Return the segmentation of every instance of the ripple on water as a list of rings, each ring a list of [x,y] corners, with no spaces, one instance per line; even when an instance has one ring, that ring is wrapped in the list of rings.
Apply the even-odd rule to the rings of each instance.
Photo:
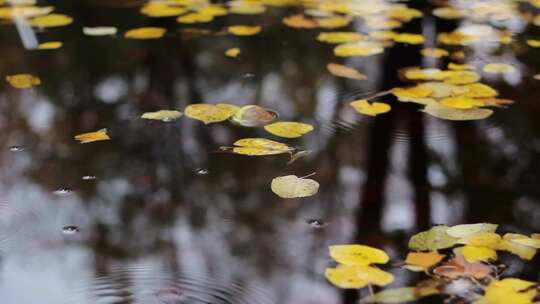
[[[35,214],[30,211],[24,211],[18,208],[7,202],[0,202],[0,255],[6,251],[10,246],[12,242],[22,231],[25,226],[35,221]]]
[[[89,303],[107,304],[120,303],[173,304],[273,304],[276,303],[267,292],[258,287],[248,286],[225,280],[218,280],[214,278],[203,277],[198,275],[175,275],[166,272],[144,268],[126,268],[122,269],[115,269],[106,275],[98,277],[86,283],[84,287],[76,291],[74,298],[83,298]]]

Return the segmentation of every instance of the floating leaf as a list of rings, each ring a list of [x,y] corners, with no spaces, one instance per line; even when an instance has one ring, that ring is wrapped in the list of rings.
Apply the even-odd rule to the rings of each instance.
[[[495,250],[490,248],[477,246],[465,245],[461,250],[461,252],[464,257],[467,261],[467,262],[472,263],[481,261],[496,260],[497,258],[497,254]]]
[[[294,150],[285,144],[278,142],[262,138],[248,138],[239,140],[234,143],[233,152],[239,154],[253,156],[274,155],[286,153],[290,153]]]
[[[507,251],[518,256],[522,259],[527,260],[531,260],[535,255],[537,251],[536,249],[531,247],[520,244],[519,243],[504,239],[500,241],[500,242],[497,249]]]
[[[187,9],[183,7],[179,6],[171,5],[166,2],[160,2],[152,1],[145,4],[140,10],[141,14],[145,15],[149,17],[171,17],[180,15],[186,13]]]
[[[429,103],[422,111],[428,114],[438,118],[448,120],[457,121],[478,120],[487,118],[493,114],[493,110],[476,108],[468,109],[459,109],[447,107],[438,103]]]
[[[282,198],[297,198],[308,197],[313,195],[317,193],[319,188],[319,183],[312,179],[298,177],[295,175],[289,175],[287,176],[277,177],[272,180],[271,185],[271,190],[277,195]]]
[[[390,105],[383,103],[377,102],[369,103],[367,100],[364,99],[351,102],[350,105],[359,113],[371,116],[374,116],[385,113],[390,111],[391,109]]]
[[[456,225],[449,228],[446,232],[451,236],[457,238],[466,238],[474,236],[481,233],[491,233],[495,232],[498,226],[497,224],[483,223],[477,223],[475,224],[466,224]]]
[[[399,33],[392,38],[395,42],[411,44],[422,44],[425,40],[425,39],[422,35],[418,34],[404,33]]]
[[[147,112],[142,115],[141,118],[146,119],[155,120],[159,120],[165,122],[169,122],[177,119],[182,116],[182,113],[178,111],[174,110],[159,110],[161,111],[151,112]]]
[[[210,22],[214,20],[214,16],[209,14],[194,13],[191,13],[181,16],[176,19],[178,23],[188,24],[201,23],[206,23]]]
[[[379,286],[384,286],[390,284],[394,279],[393,275],[380,269],[368,266],[355,266],[339,265],[335,268],[327,268],[325,272],[325,277],[334,285],[341,288],[361,288],[368,284],[373,284]]]
[[[483,103],[471,98],[460,96],[456,97],[448,97],[441,100],[440,99],[440,104],[447,107],[459,109],[469,109],[483,105]]]
[[[440,254],[436,252],[410,252],[407,256],[405,262],[408,265],[420,267],[422,270],[426,270],[431,267],[439,263],[445,256]]]
[[[92,36],[99,36],[114,35],[118,32],[116,27],[102,26],[103,27],[83,27],[83,32],[85,35]]]
[[[329,247],[329,252],[331,257],[337,262],[341,264],[352,266],[364,266],[375,263],[378,264],[386,264],[389,260],[389,256],[383,251],[379,249],[372,247],[364,245],[354,244],[348,245],[333,245]]]
[[[531,46],[532,47],[536,48],[540,47],[540,40],[536,39],[529,39],[527,40],[526,41],[527,45]]]
[[[229,26],[228,28],[228,32],[234,35],[239,36],[249,36],[258,34],[261,30],[261,26],[253,26],[239,25],[235,25],[233,26]]]
[[[401,88],[400,87],[392,89],[392,94],[396,96],[398,99],[403,97],[408,98],[422,98],[430,96],[433,92],[433,90],[425,86],[418,85],[420,86]]]
[[[41,84],[41,80],[36,76],[29,74],[18,74],[14,75],[10,75],[6,76],[6,79],[9,84],[14,87],[20,89],[29,88],[33,86],[36,86]]]
[[[359,42],[340,44],[334,48],[334,54],[339,57],[353,57],[357,56],[364,57],[379,54],[383,52],[384,48],[379,44],[375,42],[361,41],[357,41]]]
[[[277,116],[276,114],[262,107],[255,105],[247,105],[242,107],[237,111],[233,114],[235,115],[231,117],[231,121],[239,125],[247,127],[260,127],[268,124],[274,120]]]
[[[187,117],[194,119],[199,120],[206,124],[224,121],[231,117],[237,110],[238,112],[238,107],[232,105],[224,104],[219,104],[215,105],[211,104],[192,104],[187,106],[184,112]]]
[[[320,18],[316,19],[316,20],[318,27],[322,28],[331,29],[338,28],[346,26],[350,23],[351,19],[347,17],[339,16],[332,16],[334,17]]]
[[[514,278],[507,278],[502,280],[492,280],[485,289],[485,296],[477,303],[490,304],[504,304],[509,303],[522,304],[533,303],[533,299],[536,295],[536,289],[528,289],[536,284],[536,283]]]
[[[312,125],[303,123],[293,122],[277,122],[264,126],[265,130],[274,135],[287,138],[296,138],[300,137],[305,134],[310,132],[314,129]]]
[[[502,74],[510,73],[514,71],[515,71],[515,67],[511,65],[502,63],[490,63],[483,66],[483,71],[487,73]]]
[[[124,35],[125,38],[138,39],[154,39],[161,38],[166,33],[166,29],[165,28],[155,27],[140,27],[142,28],[137,28],[127,31]]]
[[[234,58],[241,54],[239,53],[241,52],[239,48],[230,48],[225,51],[225,55],[229,57]]]
[[[30,18],[49,14],[55,9],[51,6],[46,7],[28,6],[14,6],[12,7],[0,7],[0,19],[14,19],[19,17],[24,18]]]
[[[485,98],[494,97],[498,95],[498,92],[494,89],[490,87],[487,85],[480,83],[475,83],[471,84],[468,84],[462,87],[467,91],[461,96],[465,97],[478,98]]]
[[[230,13],[246,15],[252,15],[261,14],[265,12],[266,10],[266,6],[256,2],[240,1],[236,2],[232,2],[229,11],[231,12]]]
[[[48,14],[50,15],[40,16],[36,17],[30,20],[30,24],[31,26],[44,28],[49,27],[59,27],[71,24],[73,22],[73,18],[69,16],[60,14]]]
[[[438,48],[425,48],[421,50],[421,52],[422,56],[434,58],[439,58],[449,56],[449,54],[446,50]]]
[[[467,64],[458,64],[451,62],[447,66],[449,70],[454,70],[458,71],[467,70],[472,70],[475,68],[471,65]]]
[[[469,245],[476,246],[485,247],[493,249],[497,249],[502,238],[497,234],[492,232],[482,232],[459,239],[459,243],[463,243]]]
[[[90,132],[77,135],[73,138],[83,144],[98,141],[110,140],[110,138],[107,133],[107,129],[101,129],[99,130],[94,132]]]
[[[302,28],[309,29],[317,27],[317,22],[313,20],[307,18],[303,15],[301,14],[298,14],[289,16],[283,18],[282,22],[286,25],[293,28]]]
[[[367,80],[367,76],[361,73],[355,69],[353,68],[348,67],[344,65],[333,63],[328,63],[327,66],[328,71],[332,74],[339,77],[349,78],[359,80]]]
[[[458,255],[452,259],[442,265],[437,267],[433,270],[434,274],[454,280],[463,277],[472,277],[478,279],[482,279],[490,275],[492,271],[492,268],[480,262],[472,263],[467,262],[462,255]]]
[[[52,42],[47,42],[41,43],[38,45],[38,49],[43,50],[57,49],[63,46],[62,42],[56,41],[50,41]]]
[[[540,240],[538,239],[532,238],[525,235],[512,233],[506,233],[503,237],[504,240],[506,240],[517,243],[519,244],[537,249],[540,249]]]
[[[317,41],[333,44],[351,43],[354,42],[359,41],[364,39],[364,36],[362,34],[355,32],[321,32],[317,37]]]
[[[481,79],[479,74],[473,71],[444,71],[444,82],[451,84],[460,85],[469,84],[477,82]]]
[[[451,247],[455,245],[458,239],[451,236],[447,234],[448,226],[442,225],[438,225],[440,226],[435,226],[428,230],[420,233],[416,234],[410,238],[408,245],[410,249],[421,251],[427,250],[430,251],[434,251],[439,249],[443,249]]]

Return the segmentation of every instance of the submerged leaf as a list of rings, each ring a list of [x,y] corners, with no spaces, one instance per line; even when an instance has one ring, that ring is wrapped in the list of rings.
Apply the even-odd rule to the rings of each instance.
[[[287,176],[277,177],[272,180],[271,185],[271,190],[277,195],[282,198],[297,198],[308,197],[313,195],[317,193],[319,188],[319,183],[312,179],[298,177],[295,175],[289,175]]]
[[[328,71],[332,74],[339,77],[349,78],[359,80],[367,80],[367,76],[361,73],[355,69],[353,68],[348,67],[344,65],[333,63],[328,63],[327,66]]]
[[[233,152],[239,154],[253,156],[274,155],[286,153],[290,153],[294,150],[285,144],[278,142],[262,138],[248,138],[239,140],[234,143]]]
[[[351,102],[350,105],[359,113],[371,116],[374,116],[385,113],[390,111],[391,109],[390,105],[383,103],[377,102],[369,103],[367,100],[364,99]]]
[[[264,126],[265,130],[274,135],[287,138],[296,138],[300,137],[305,134],[310,132],[314,129],[313,126],[308,124],[295,122],[277,122]]]
[[[192,104],[187,106],[184,111],[186,116],[193,119],[199,120],[206,124],[224,121],[231,117],[238,109],[238,107],[232,105],[224,104],[219,104],[215,105],[211,104]]]
[[[77,135],[73,138],[83,144],[85,143],[89,143],[97,141],[111,140],[107,133],[107,129],[101,129],[99,130],[94,132],[90,132]]]
[[[17,74],[15,75],[10,75],[6,76],[6,81],[12,86],[19,89],[29,88],[33,86],[36,86],[41,84],[41,80],[36,76],[29,74]]]
[[[151,112],[147,112],[142,115],[141,118],[146,119],[155,120],[159,120],[165,122],[169,122],[177,119],[182,116],[182,113],[178,111],[174,110],[159,110],[161,111]]]
[[[264,108],[257,105],[246,105],[235,111],[234,116],[231,117],[231,121],[239,125],[246,127],[259,127],[264,126],[268,124],[274,120],[278,116],[276,114]]]

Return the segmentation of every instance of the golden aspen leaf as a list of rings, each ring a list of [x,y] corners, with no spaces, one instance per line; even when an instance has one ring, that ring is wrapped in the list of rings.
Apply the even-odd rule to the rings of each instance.
[[[425,69],[411,68],[413,69],[408,69],[404,71],[403,75],[406,79],[413,80],[443,80],[446,76],[447,78],[447,73],[438,69]]]
[[[264,129],[268,132],[274,135],[286,138],[296,138],[300,137],[305,134],[310,132],[314,129],[312,125],[303,123],[293,122],[277,122],[264,126]]]
[[[515,71],[515,67],[509,64],[499,63],[490,63],[485,65],[484,65],[482,70],[487,73],[500,74],[502,74],[511,73]]]
[[[391,110],[391,106],[385,103],[376,102],[370,103],[367,100],[363,99],[361,100],[357,100],[350,103],[351,106],[359,113],[371,116],[374,116],[388,112]]]
[[[118,32],[116,27],[104,26],[100,26],[102,27],[83,27],[83,32],[85,35],[92,36],[99,36],[114,35]]]
[[[408,244],[409,248],[413,250],[424,251],[424,250],[433,251],[440,249],[450,248],[456,244],[457,239],[447,234],[448,226],[440,225],[432,227],[431,229],[416,234],[411,237]]]
[[[518,256],[522,259],[527,260],[531,260],[535,255],[537,250],[534,248],[520,244],[519,243],[504,239],[499,243],[498,250],[502,250],[507,251]]]
[[[295,175],[288,175],[274,178],[271,183],[271,190],[277,195],[282,198],[299,198],[308,197],[313,195],[317,193],[319,188],[319,183],[312,179],[298,177]]]
[[[357,57],[355,56],[364,57],[379,54],[383,52],[384,48],[379,43],[366,41],[357,41],[359,42],[340,44],[334,48],[334,54],[339,57]]]
[[[283,24],[284,24],[289,27],[296,28],[300,28],[309,29],[317,27],[317,22],[311,19],[306,18],[304,15],[300,14],[296,14],[296,15],[287,16],[282,19]]]
[[[392,94],[398,98],[398,99],[403,97],[410,98],[422,98],[430,96],[433,92],[433,90],[429,88],[424,86],[418,85],[418,86],[402,88],[404,87],[401,87],[395,88],[391,90]]]
[[[447,107],[459,109],[470,109],[479,106],[483,105],[482,103],[475,100],[476,99],[460,96],[456,96],[458,97],[450,97],[444,98],[440,100],[440,104],[445,106]]]
[[[338,28],[346,26],[350,23],[351,19],[347,17],[339,16],[332,16],[334,17],[319,18],[315,20],[317,24],[318,27],[327,29],[331,29]]]
[[[188,10],[182,6],[172,5],[166,2],[161,2],[151,1],[144,5],[140,10],[141,14],[145,15],[149,17],[171,17],[180,15],[186,13]]]
[[[538,39],[529,39],[527,40],[526,41],[527,45],[530,45],[528,46],[536,48],[540,47],[540,40]]]
[[[399,43],[414,44],[412,45],[419,44],[423,44],[425,40],[424,36],[420,35],[421,34],[404,33],[400,33],[393,37],[394,41]]]
[[[12,7],[0,7],[0,19],[14,19],[20,17],[25,18],[29,18],[46,15],[50,13],[55,9],[51,6],[46,7],[28,6],[14,6]]]
[[[429,103],[422,111],[432,116],[442,119],[446,120],[459,121],[478,120],[487,118],[493,114],[493,111],[488,109],[475,108],[467,109],[460,109],[452,108],[442,105],[438,103]]]
[[[365,38],[362,34],[354,32],[321,32],[317,37],[317,41],[333,44],[349,43],[359,41],[364,39]]]
[[[285,144],[278,142],[262,138],[247,138],[239,140],[234,143],[233,152],[239,154],[253,156],[275,155],[280,154],[286,153],[290,153],[294,150]]]
[[[468,91],[461,96],[465,97],[478,98],[483,98],[496,97],[499,93],[494,89],[487,85],[480,83],[474,83],[472,84],[468,84],[463,87]]]
[[[257,105],[247,105],[242,107],[237,111],[234,114],[231,118],[232,122],[245,127],[259,127],[264,126],[270,123],[277,118],[277,114],[271,111]]]
[[[410,252],[407,256],[405,262],[407,265],[418,266],[425,270],[439,263],[445,256],[440,254],[436,252]]]
[[[533,303],[533,299],[537,292],[533,289],[528,289],[536,283],[513,278],[507,278],[502,280],[492,280],[484,290],[486,295],[478,302],[486,304],[504,304],[508,303],[517,304],[526,304]]]
[[[154,27],[140,27],[142,28],[137,28],[126,31],[124,35],[125,38],[136,39],[155,39],[163,37],[166,32],[166,28]]]
[[[238,1],[236,2],[232,2],[229,9],[230,13],[246,15],[252,15],[261,14],[265,12],[266,10],[266,6],[257,2]]]
[[[355,271],[354,267],[342,265],[338,265],[337,267],[333,268],[327,268],[325,271],[325,276],[327,280],[337,287],[345,289],[357,289],[365,287],[369,283],[358,276],[356,271]]]
[[[368,283],[373,284],[379,286],[386,286],[394,281],[394,277],[392,274],[377,268],[368,266],[352,266],[356,272],[358,277],[363,280],[367,281]]]
[[[58,41],[50,41],[52,42],[47,42],[41,43],[38,45],[38,49],[42,50],[46,50],[57,49],[61,47],[62,47],[63,43]]]
[[[456,225],[451,227],[446,231],[451,236],[457,238],[462,238],[471,237],[478,234],[483,233],[489,232],[491,233],[495,232],[498,226],[497,224],[483,223],[477,223],[475,224],[466,224]]]
[[[449,70],[461,71],[464,70],[473,70],[474,68],[474,67],[468,64],[459,64],[451,62],[447,66]]]
[[[253,26],[239,25],[235,25],[233,26],[229,26],[228,28],[228,32],[234,35],[239,36],[250,36],[258,34],[261,30],[261,26]]]
[[[72,23],[74,19],[69,16],[60,14],[48,14],[50,15],[39,16],[31,19],[29,23],[33,26],[36,27],[44,28],[49,27],[59,27],[68,25]]]
[[[512,233],[506,233],[503,237],[503,239],[522,245],[530,247],[537,249],[540,249],[540,240],[529,237],[525,235]]]
[[[225,51],[225,55],[228,57],[234,58],[240,55],[241,51],[239,48],[230,48]]]
[[[75,136],[74,139],[78,141],[82,144],[94,142],[99,141],[110,140],[110,138],[107,133],[107,129],[101,129],[99,130],[94,132],[90,132],[81,134]]]
[[[473,71],[444,71],[444,82],[451,84],[460,85],[469,84],[477,82],[481,79],[479,74]]]
[[[328,64],[327,65],[327,70],[332,74],[335,76],[353,79],[360,80],[367,80],[367,76],[361,73],[355,69],[347,66],[335,63],[330,63]]]
[[[377,264],[384,264],[389,261],[389,257],[384,251],[377,248],[372,247],[364,245],[354,244],[347,245],[335,245],[329,246],[330,257],[337,262],[341,264],[352,266],[366,266],[374,263]]]
[[[461,10],[455,7],[449,6],[445,7],[442,7],[433,9],[432,13],[436,16],[443,19],[459,19],[465,16],[464,12]]]
[[[472,235],[462,238],[460,238],[459,243],[463,243],[468,245],[480,247],[485,247],[493,249],[497,249],[502,238],[497,234],[493,232],[483,232],[476,234]]]
[[[467,245],[462,248],[462,253],[467,262],[472,263],[480,261],[496,260],[497,258],[497,254],[495,250],[490,248],[485,247],[481,247],[469,245]]]
[[[18,74],[14,75],[10,75],[6,76],[6,79],[9,84],[14,87],[20,89],[29,88],[33,86],[36,86],[41,84],[41,80],[36,76],[29,74]]]
[[[421,54],[425,57],[438,58],[449,56],[449,52],[443,49],[437,48],[425,48],[421,50]]]
[[[141,118],[146,119],[155,120],[159,120],[164,122],[168,122],[173,121],[181,117],[182,113],[180,111],[172,110],[159,110],[161,111],[151,112],[147,112],[142,115]]]
[[[202,23],[206,23],[210,22],[214,20],[214,16],[213,15],[197,13],[190,13],[185,15],[177,17],[176,21],[179,23],[187,24]]]
[[[186,107],[184,111],[187,117],[201,121],[206,124],[224,121],[231,117],[238,109],[238,107],[230,105],[224,104],[219,104],[215,105],[211,104],[204,104],[192,104]]]

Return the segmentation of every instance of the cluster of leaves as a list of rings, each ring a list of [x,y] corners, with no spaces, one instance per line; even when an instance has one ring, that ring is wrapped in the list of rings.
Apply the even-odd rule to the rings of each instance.
[[[450,226],[439,225],[410,237],[408,246],[411,250],[404,261],[403,268],[416,272],[423,272],[430,277],[422,281],[416,286],[387,289],[363,298],[360,303],[398,303],[412,301],[431,295],[445,295],[480,304],[517,303],[537,303],[540,299],[540,284],[515,278],[499,278],[505,268],[503,264],[495,264],[498,258],[497,251],[505,251],[516,255],[525,260],[531,260],[540,246],[540,234],[525,235],[512,233],[507,233],[502,236],[496,233],[497,224],[479,223]],[[334,268],[327,268],[325,275],[330,282],[339,288],[362,288],[370,284],[384,286],[393,282],[393,276],[388,273],[383,274],[382,270],[373,270],[373,263],[383,264],[388,262],[388,256],[382,250],[362,245],[330,245],[330,255],[339,265]]]

